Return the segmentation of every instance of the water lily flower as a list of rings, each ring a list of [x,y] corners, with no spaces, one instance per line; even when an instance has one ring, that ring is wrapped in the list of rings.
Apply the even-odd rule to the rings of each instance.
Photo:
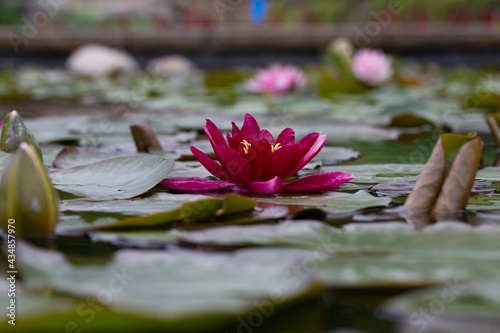
[[[352,61],[352,70],[355,77],[360,81],[373,86],[379,85],[392,76],[392,60],[381,51],[374,49],[361,49],[354,54]]]
[[[276,65],[266,69],[262,69],[257,72],[253,79],[249,80],[245,86],[248,91],[258,93],[266,93],[276,95],[284,94],[295,89],[304,87],[307,81],[306,77],[302,71],[296,67],[291,65],[283,66]]]
[[[184,177],[165,179],[160,184],[172,189],[194,191],[225,189],[233,189],[241,191],[249,191],[261,194],[274,194],[282,191],[315,191],[340,185],[354,178],[351,173],[343,172],[331,172],[309,175],[290,182],[283,182],[288,178],[295,174],[300,170],[319,153],[325,143],[327,136],[316,133],[310,133],[295,144],[295,133],[291,128],[287,128],[275,139],[268,130],[261,130],[257,122],[250,114],[246,114],[244,124],[240,130],[233,121],[231,134],[227,133],[226,139],[212,121],[208,120],[204,129],[208,136],[218,161],[218,163],[196,148],[192,146],[191,151],[200,163],[213,175],[221,181],[216,181],[198,178]]]

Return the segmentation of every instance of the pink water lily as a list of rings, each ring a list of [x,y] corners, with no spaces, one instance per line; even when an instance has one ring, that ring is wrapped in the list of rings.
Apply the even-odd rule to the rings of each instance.
[[[266,69],[262,69],[257,72],[253,79],[249,80],[246,85],[246,89],[251,92],[262,93],[266,93],[276,95],[280,95],[304,86],[307,80],[303,72],[295,66],[282,66],[276,65]]]
[[[282,190],[289,191],[315,191],[340,185],[354,178],[351,173],[343,172],[331,172],[309,175],[290,182],[283,182],[288,178],[295,174],[300,170],[319,153],[325,143],[327,136],[316,133],[310,133],[295,144],[295,132],[289,128],[283,130],[276,140],[270,132],[265,129],[261,130],[257,122],[250,114],[246,114],[244,124],[241,129],[232,122],[232,133],[226,135],[226,139],[212,121],[208,120],[204,130],[208,136],[218,161],[218,163],[196,148],[192,146],[191,151],[197,159],[209,172],[221,181],[216,181],[198,178],[189,178],[185,177],[165,179],[160,184],[172,189],[194,191],[225,189],[229,188],[263,194],[275,194]]]
[[[352,70],[355,77],[359,80],[365,83],[373,86],[378,85],[389,79],[392,74],[392,60],[380,50],[374,49],[361,49],[353,56],[352,63]]]

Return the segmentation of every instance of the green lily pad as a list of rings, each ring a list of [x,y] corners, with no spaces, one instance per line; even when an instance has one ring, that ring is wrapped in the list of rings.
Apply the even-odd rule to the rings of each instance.
[[[62,191],[67,192],[93,201],[131,198],[141,194],[147,191],[156,185],[170,173],[174,165],[174,161],[165,159],[161,157],[153,155],[147,155],[145,156],[131,156],[119,157],[101,161],[86,165],[74,167],[55,172],[50,174],[54,187]]]
[[[416,180],[422,171],[423,165],[419,164],[366,164],[362,165],[335,166],[323,167],[321,170],[325,172],[336,171],[350,172],[354,174],[354,179],[350,182],[363,183],[380,183],[392,181],[407,180]]]
[[[500,288],[497,282],[470,284],[458,278],[443,281],[443,285],[428,289],[415,291],[411,293],[407,293],[392,299],[383,306],[383,311],[386,315],[397,319],[407,332],[415,332],[415,329],[425,327],[427,332],[454,333],[479,332],[483,333],[500,331],[500,320],[498,316],[500,305]]]
[[[177,252],[124,250],[116,252],[111,262],[97,266],[93,265],[72,266],[60,253],[19,245],[17,250],[18,262],[27,278],[26,283],[33,287],[49,287],[55,292],[83,299],[95,297],[115,313],[128,315],[168,323],[172,326],[191,323],[191,330],[207,330],[211,327],[223,324],[231,324],[237,316],[246,314],[267,301],[274,307],[306,294],[313,287],[312,277],[305,278],[292,286],[283,283],[283,272],[293,267],[301,257],[284,253],[276,254],[276,261],[271,265],[267,264],[268,253],[255,253],[250,258],[244,254],[223,254],[182,251]]]
[[[391,198],[379,197],[375,197],[362,190],[353,194],[338,192],[329,192],[318,195],[296,195],[286,196],[280,195],[270,198],[261,197],[255,198],[258,202],[267,203],[278,205],[284,205],[301,206],[305,208],[318,208],[328,213],[334,214],[339,213],[352,212],[363,209],[373,207],[381,207],[386,206],[391,202]]]
[[[191,232],[175,230],[171,233],[180,240],[196,244],[232,246],[276,246],[302,248],[313,250],[310,260],[320,282],[334,287],[369,287],[420,286],[439,283],[446,279],[457,278],[467,281],[493,281],[500,272],[500,254],[497,240],[500,235],[500,227],[487,226],[475,228],[463,224],[448,222],[442,222],[419,231],[406,224],[397,222],[349,224],[340,229],[313,220],[284,222],[276,225],[239,226],[231,226]]]

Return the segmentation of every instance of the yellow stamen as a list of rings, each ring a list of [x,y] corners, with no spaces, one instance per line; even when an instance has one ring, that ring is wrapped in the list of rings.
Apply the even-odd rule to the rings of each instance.
[[[279,143],[276,144],[271,147],[272,149],[272,153],[273,153],[277,150],[281,148],[281,144]]]
[[[242,140],[241,143],[243,145],[243,149],[245,153],[248,153],[250,148],[252,145],[246,140]],[[271,146],[271,152],[274,153],[274,152],[282,147],[280,143],[278,143],[276,144]]]
[[[243,145],[243,149],[245,153],[248,153],[249,149],[251,146],[251,144],[246,140],[242,140],[241,144]]]

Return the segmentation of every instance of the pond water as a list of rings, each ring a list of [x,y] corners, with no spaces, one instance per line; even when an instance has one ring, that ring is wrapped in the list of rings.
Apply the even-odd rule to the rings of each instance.
[[[307,65],[308,87],[284,96],[257,95],[244,90],[244,85],[253,73],[249,69],[197,71],[186,77],[163,77],[140,73],[104,78],[78,78],[60,69],[29,66],[0,71],[0,95],[3,101],[2,114],[16,109],[42,148],[44,164],[59,195],[59,217],[54,236],[17,240],[19,325],[34,332],[61,331],[69,326],[91,332],[137,329],[142,331],[231,332],[495,332],[500,330],[500,292],[497,282],[500,266],[499,187],[500,169],[495,167],[497,147],[485,123],[485,116],[497,114],[500,106],[500,72],[456,67],[446,69],[413,62],[403,62],[396,80],[377,88],[344,86],[327,76],[324,66]],[[313,131],[329,135],[324,149],[298,176],[337,171],[354,173],[354,179],[331,190],[263,195],[239,192],[235,197],[227,190],[193,192],[171,189],[157,184],[164,178],[187,177],[214,179],[192,156],[190,145],[208,153],[212,148],[202,129],[208,117],[224,132],[230,131],[232,120],[240,127],[246,112],[254,115],[262,128],[268,128],[275,136],[287,126],[294,129],[298,139]],[[441,134],[452,132],[466,134],[475,130],[484,143],[482,169],[477,173],[466,213],[421,229],[407,223],[401,208]],[[141,122],[150,123],[165,151],[139,156],[128,126]],[[0,169],[4,170],[11,155],[1,152]],[[443,299],[443,287],[453,295]],[[7,260],[2,260],[2,270],[7,272]],[[0,300],[9,302],[3,290]]]

